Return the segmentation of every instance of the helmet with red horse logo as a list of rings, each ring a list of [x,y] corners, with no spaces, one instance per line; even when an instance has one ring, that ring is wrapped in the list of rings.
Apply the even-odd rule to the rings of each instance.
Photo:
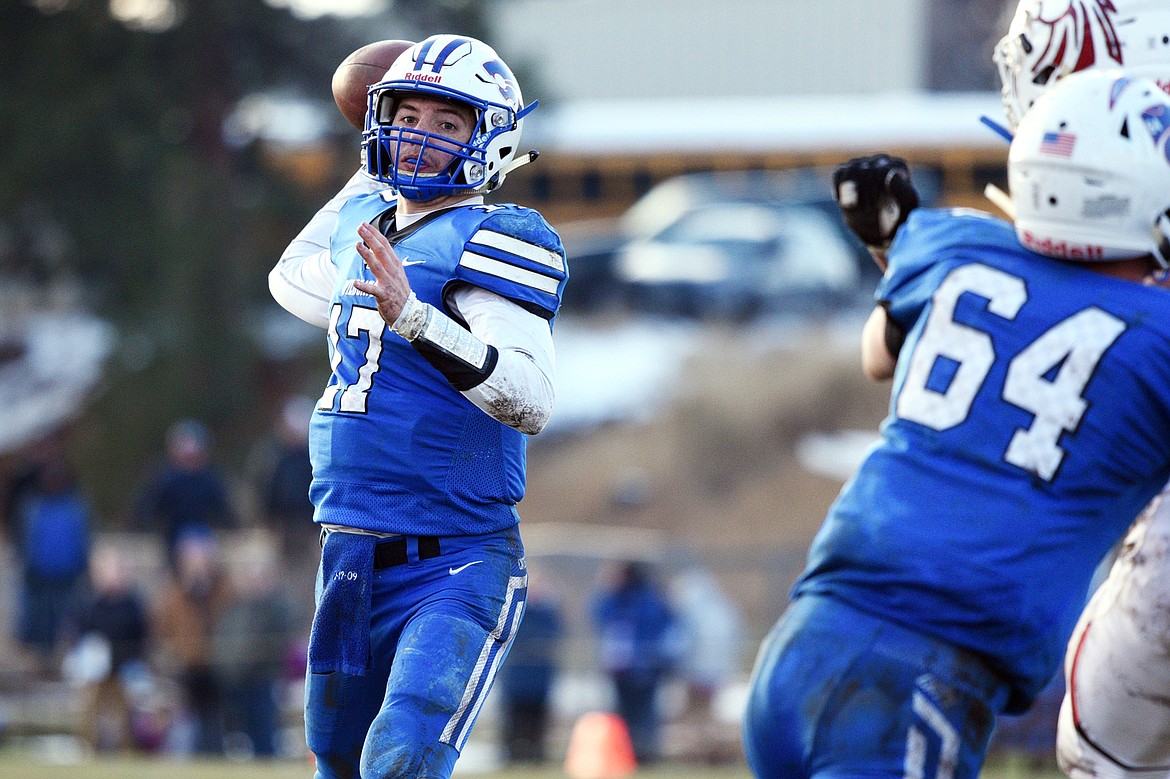
[[[1005,36],[997,45],[993,57],[999,71],[1007,120],[1014,130],[1031,106],[1051,83],[1071,73],[1095,67],[1123,68],[1131,74],[1153,78],[1164,90],[1170,88],[1170,4],[1163,0],[1021,0]]]

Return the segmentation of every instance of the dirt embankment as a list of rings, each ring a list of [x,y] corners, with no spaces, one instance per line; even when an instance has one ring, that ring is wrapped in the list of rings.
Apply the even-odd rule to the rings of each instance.
[[[888,385],[871,383],[861,375],[855,337],[828,329],[807,333],[794,346],[755,347],[731,330],[715,329],[704,333],[706,344],[683,374],[688,385],[673,406],[649,422],[608,425],[584,437],[534,445],[530,453],[529,492],[521,507],[527,536],[544,541],[554,522],[603,526],[595,535],[611,533],[619,556],[622,544],[639,543],[638,538],[657,538],[665,545],[668,564],[694,559],[706,564],[744,609],[755,633],[774,617],[803,561],[805,552],[843,480],[810,472],[800,465],[796,445],[808,434],[853,430],[876,431],[888,403]],[[617,529],[634,528],[652,531],[649,536],[629,535]]]

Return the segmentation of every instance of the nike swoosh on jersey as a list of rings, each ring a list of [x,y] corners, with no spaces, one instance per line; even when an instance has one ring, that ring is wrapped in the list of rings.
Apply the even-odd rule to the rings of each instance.
[[[425,258],[424,260],[417,260],[413,261],[407,260],[401,260],[401,265],[404,267],[413,265],[422,264],[426,262]]]
[[[456,568],[449,568],[449,575],[455,575],[459,573],[465,569],[471,566],[484,562],[483,560],[476,561],[470,562]]]

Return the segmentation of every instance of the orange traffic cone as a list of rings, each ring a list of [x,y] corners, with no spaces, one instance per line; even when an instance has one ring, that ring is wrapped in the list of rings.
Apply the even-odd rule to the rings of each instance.
[[[581,716],[574,725],[570,737],[564,768],[565,774],[571,779],[610,779],[629,776],[638,769],[628,729],[621,717],[613,713],[591,712]]]

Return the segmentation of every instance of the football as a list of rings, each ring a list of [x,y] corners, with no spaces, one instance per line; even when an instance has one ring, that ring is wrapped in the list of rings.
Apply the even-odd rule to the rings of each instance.
[[[332,91],[334,99],[343,116],[359,130],[364,129],[364,122],[367,106],[367,95],[369,86],[380,81],[395,59],[415,43],[404,40],[383,40],[360,47],[345,58],[336,69],[332,79]]]

